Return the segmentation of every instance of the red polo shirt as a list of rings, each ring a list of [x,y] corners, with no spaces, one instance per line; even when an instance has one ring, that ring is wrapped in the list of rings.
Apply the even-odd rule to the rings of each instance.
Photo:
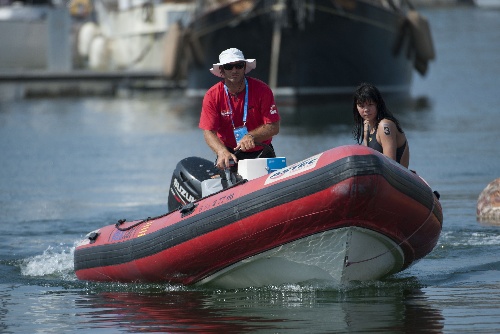
[[[233,148],[237,146],[236,140],[234,136],[232,119],[236,128],[243,126],[243,119],[245,99],[245,89],[235,97],[226,95],[223,80],[210,88],[204,96],[199,126],[200,129],[215,131],[226,147]],[[248,104],[246,125],[249,132],[264,124],[274,123],[280,120],[280,116],[276,107],[273,94],[269,86],[263,82],[255,78],[247,77],[248,87]],[[250,151],[257,151],[261,149],[259,146]],[[263,142],[270,145],[272,139]],[[228,103],[232,103],[230,108]]]

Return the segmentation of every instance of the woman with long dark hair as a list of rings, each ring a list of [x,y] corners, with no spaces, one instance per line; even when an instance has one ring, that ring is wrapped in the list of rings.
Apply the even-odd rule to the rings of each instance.
[[[363,83],[357,87],[353,97],[353,111],[354,123],[353,134],[355,139],[358,143],[372,148],[380,152],[404,166],[408,169],[410,155],[408,142],[405,134],[401,127],[399,122],[388,109],[379,91],[374,85],[367,83]]]

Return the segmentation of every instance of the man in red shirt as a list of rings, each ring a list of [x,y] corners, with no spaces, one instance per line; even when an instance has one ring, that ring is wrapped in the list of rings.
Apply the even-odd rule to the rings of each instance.
[[[242,159],[250,159],[255,158],[262,153],[261,157],[275,157],[274,152],[263,151],[263,147],[256,146],[255,143],[263,143],[271,146],[272,137],[278,134],[280,117],[275,104],[273,92],[268,85],[257,79],[244,76],[256,67],[256,59],[245,59],[242,52],[234,47],[222,52],[219,57],[219,63],[214,64],[209,72],[224,79],[211,87],[204,96],[199,126],[203,131],[205,140],[210,148],[216,153],[217,157],[216,167],[221,169],[229,168],[229,160],[239,161],[234,153],[239,150],[238,156]]]

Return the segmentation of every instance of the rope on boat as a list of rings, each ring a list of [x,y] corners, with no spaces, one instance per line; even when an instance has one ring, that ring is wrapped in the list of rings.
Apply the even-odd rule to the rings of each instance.
[[[179,206],[179,207],[172,211],[166,213],[162,215],[154,217],[149,217],[143,220],[136,222],[136,223],[126,227],[122,228],[121,225],[123,225],[127,220],[125,219],[118,220],[114,227],[120,231],[127,231],[136,227],[144,223],[162,218],[174,212],[181,210],[184,206]],[[213,196],[228,189],[245,183],[249,181],[245,179],[242,179],[237,181],[231,186],[221,190],[203,198],[203,199],[209,197]],[[196,201],[188,203],[188,204],[192,204],[197,202],[202,199],[200,199],[196,200]]]
[[[134,224],[124,228],[122,228],[119,226],[126,222],[126,219],[120,219],[115,225],[116,229],[120,230],[121,231],[127,231],[143,223],[151,220],[151,217],[148,217],[147,219],[139,221]]]

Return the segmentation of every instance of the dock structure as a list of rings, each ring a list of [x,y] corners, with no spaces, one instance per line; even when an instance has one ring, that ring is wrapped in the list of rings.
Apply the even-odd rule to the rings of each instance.
[[[6,71],[0,72],[0,98],[11,97],[18,98],[48,96],[72,96],[95,95],[113,95],[122,90],[161,90],[182,89],[186,86],[184,81],[170,79],[160,72],[154,71],[135,71],[131,72],[123,71],[104,72],[87,70],[77,70],[60,72],[48,71],[25,71]]]

